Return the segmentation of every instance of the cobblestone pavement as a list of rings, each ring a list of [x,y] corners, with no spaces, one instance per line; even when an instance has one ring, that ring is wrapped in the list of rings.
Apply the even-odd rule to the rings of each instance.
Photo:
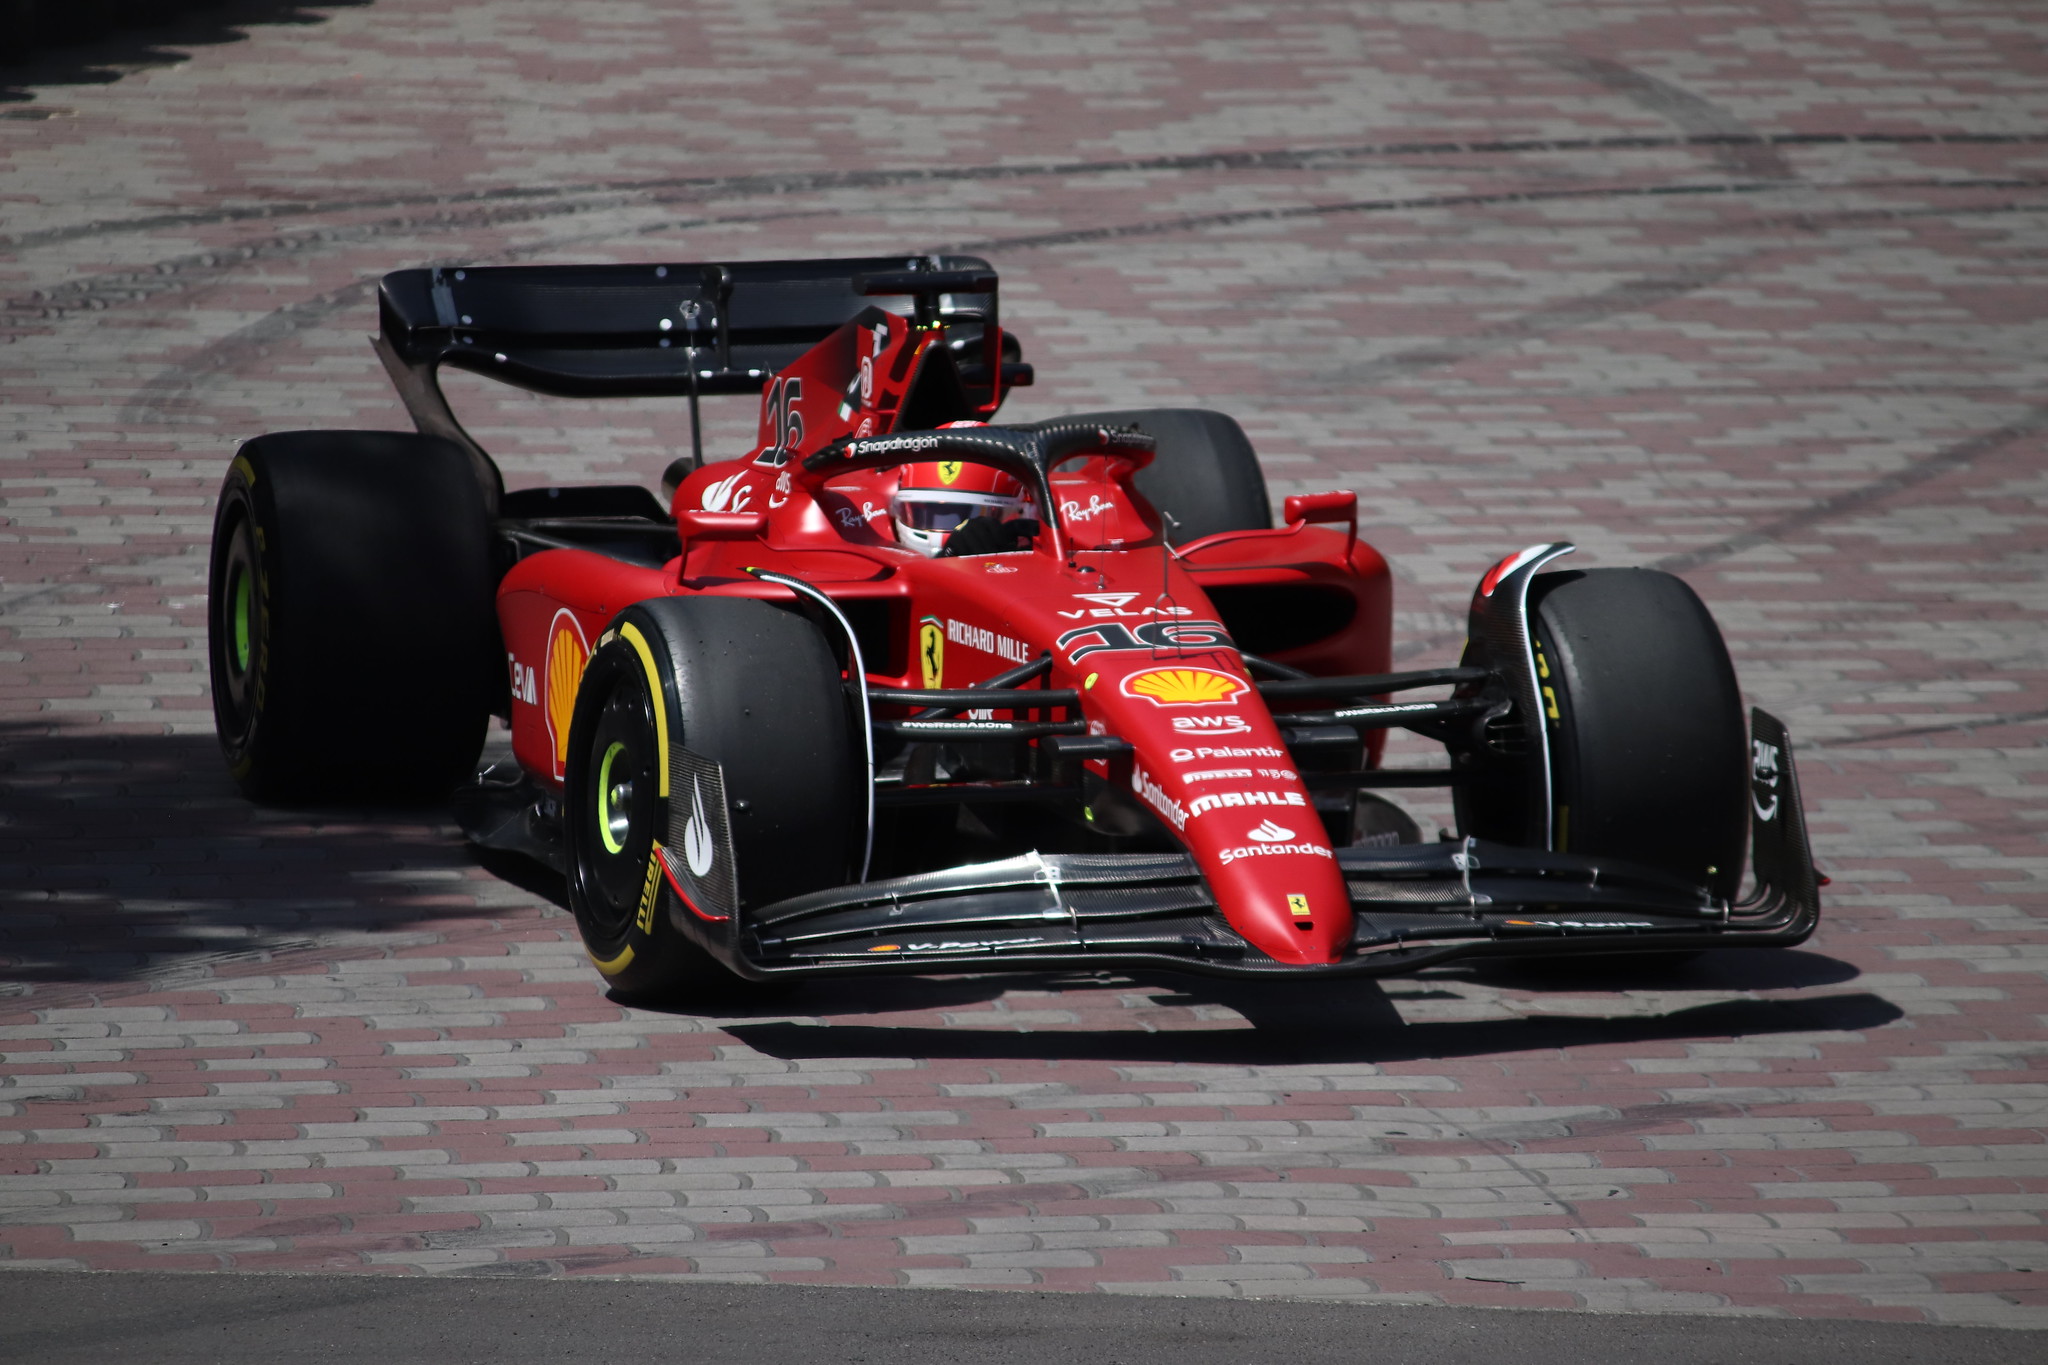
[[[375,0],[0,109],[0,977],[0,1265],[702,1277],[1773,1313],[2048,1326],[2042,915],[2047,817],[2048,6],[2037,0],[1221,4],[1211,0],[634,3],[629,0]],[[428,262],[796,256],[958,246],[989,253],[1039,379],[1011,415],[1143,404],[1207,404],[1241,415],[1277,494],[1352,486],[1399,575],[1399,656],[1448,662],[1473,578],[1502,551],[1561,534],[1588,564],[1659,564],[1685,573],[1726,627],[1746,690],[1793,725],[1830,911],[1809,947],[1616,976],[1460,971],[1316,991],[1141,977],[958,978],[802,989],[744,1017],[654,1013],[610,1004],[544,878],[469,857],[442,812],[253,810],[232,792],[212,745],[201,642],[210,502],[236,440],[270,429],[404,424],[364,338],[380,272]],[[670,404],[549,402],[468,385],[455,398],[515,481],[653,477],[688,430]],[[752,416],[727,403],[710,437],[732,443]]]

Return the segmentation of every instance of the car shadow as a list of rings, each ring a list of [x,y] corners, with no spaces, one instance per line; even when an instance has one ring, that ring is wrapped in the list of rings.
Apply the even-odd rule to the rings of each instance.
[[[475,861],[445,807],[400,808],[351,805],[290,809],[256,806],[235,789],[212,736],[119,735],[0,724],[0,995],[61,984],[118,982],[203,963],[282,954],[331,942],[338,933],[390,932],[478,912],[461,883],[475,877]]]
[[[1246,1065],[1411,1061],[1605,1044],[1631,1044],[1821,1031],[1857,1032],[1883,1027],[1903,1017],[1901,1009],[1871,992],[1713,1002],[1655,1014],[1532,1013],[1509,1019],[1408,1021],[1396,1001],[1454,996],[1431,985],[1435,977],[1303,982],[1195,977],[1028,974],[822,982],[774,993],[751,1010],[735,1003],[716,1012],[724,1031],[764,1054],[788,1060],[887,1057],[962,1060],[1064,1060]],[[1156,1006],[1222,1006],[1243,1017],[1246,1026],[1162,1030],[1043,1028],[1024,1030],[846,1022],[849,1017],[963,1009],[1021,990],[1061,994],[1099,990],[1127,991],[1145,988]],[[1814,952],[1769,979],[1746,982],[1752,989],[1853,979],[1856,969]],[[1710,968],[1690,981],[1691,989],[1715,989],[1712,979],[1747,967],[1766,976],[1770,950],[1733,950],[1716,956],[1759,960]],[[1629,983],[1608,971],[1599,988],[1617,992]],[[795,1022],[795,1013],[826,1022]]]
[[[478,913],[460,885],[481,870],[558,907],[565,900],[560,879],[527,860],[468,848],[446,809],[337,806],[285,810],[252,805],[233,787],[211,736],[115,735],[0,724],[0,993],[45,1000],[51,988],[117,982],[228,961],[267,959],[332,943],[338,934],[400,932]],[[877,1056],[1261,1063],[1412,1060],[1573,1046],[1880,1027],[1901,1014],[1869,993],[1726,1001],[1654,1015],[1591,1016],[1545,1011],[1515,1019],[1404,1021],[1396,1000],[1444,999],[1461,979],[1509,985],[1524,996],[1626,990],[1774,990],[1837,984],[1855,977],[1854,967],[1812,951],[1732,950],[1677,964],[1639,959],[1526,969],[1486,963],[1439,968],[1417,978],[1316,982],[1070,972],[824,980],[695,1006],[759,1052],[792,1059]],[[887,1015],[965,1009],[1033,989],[1067,997],[1137,987],[1160,1006],[1224,1006],[1247,1023],[1154,1031],[1044,1028],[1016,1032],[880,1022]]]
[[[326,21],[327,11],[367,5],[371,0],[189,0],[182,7],[172,0],[111,5],[68,5],[42,0],[8,16],[17,27],[6,35],[0,54],[0,109],[34,99],[37,87],[110,83],[137,69],[189,61],[191,49],[245,40],[247,26],[262,24],[315,25]]]

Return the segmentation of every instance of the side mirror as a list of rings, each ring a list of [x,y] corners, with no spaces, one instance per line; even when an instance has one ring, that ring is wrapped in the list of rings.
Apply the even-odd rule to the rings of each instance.
[[[1357,515],[1357,495],[1355,491],[1343,490],[1320,493],[1288,496],[1284,502],[1283,513],[1284,521],[1290,525],[1301,523],[1333,523],[1350,522],[1355,526]]]
[[[1354,490],[1340,490],[1320,493],[1288,496],[1283,505],[1284,520],[1290,528],[1312,523],[1348,523],[1347,558],[1357,543],[1358,496]]]
[[[716,512],[700,510],[688,510],[677,515],[679,533],[685,542],[700,540],[744,540],[760,538],[765,532],[768,517],[765,511],[739,512]]]

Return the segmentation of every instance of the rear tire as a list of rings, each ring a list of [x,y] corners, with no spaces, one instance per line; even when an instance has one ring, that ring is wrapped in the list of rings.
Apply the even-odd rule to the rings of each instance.
[[[740,982],[707,948],[712,942],[736,952],[738,922],[710,920],[681,902],[659,864],[655,843],[670,843],[671,800],[692,800],[677,785],[660,795],[662,767],[678,747],[721,765],[738,898],[733,914],[850,880],[866,837],[859,760],[838,661],[820,631],[805,618],[759,600],[717,597],[651,599],[627,609],[603,636],[581,679],[572,719],[564,789],[570,900],[585,946],[620,999],[680,1001],[728,993]],[[671,752],[665,759],[658,742],[664,723]]]
[[[308,431],[261,436],[244,444],[230,468],[216,511],[209,590],[209,652],[217,733],[233,778],[253,800],[432,799],[473,773],[499,682],[489,515],[468,455],[440,438],[397,432]]]
[[[1671,872],[1731,900],[1740,886],[1749,826],[1746,721],[1736,677],[1720,632],[1704,604],[1687,584],[1672,575],[1646,569],[1598,569],[1538,575],[1531,585],[1531,612],[1539,654],[1539,678],[1554,709],[1545,721],[1553,760],[1554,843],[1562,850],[1617,858]]]
[[[1169,543],[1180,545],[1221,531],[1271,528],[1271,505],[1256,453],[1239,424],[1225,413],[1196,409],[1155,409],[1086,413],[1057,419],[1059,423],[1087,422],[1116,427],[1134,426],[1155,438],[1158,450],[1154,461],[1136,474],[1135,485],[1154,506],[1173,519],[1168,523]]]

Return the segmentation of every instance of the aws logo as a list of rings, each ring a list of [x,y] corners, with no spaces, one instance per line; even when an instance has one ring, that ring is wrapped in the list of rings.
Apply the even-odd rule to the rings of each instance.
[[[1175,717],[1172,721],[1174,731],[1189,734],[1222,735],[1251,733],[1251,725],[1239,715],[1192,715]]]

